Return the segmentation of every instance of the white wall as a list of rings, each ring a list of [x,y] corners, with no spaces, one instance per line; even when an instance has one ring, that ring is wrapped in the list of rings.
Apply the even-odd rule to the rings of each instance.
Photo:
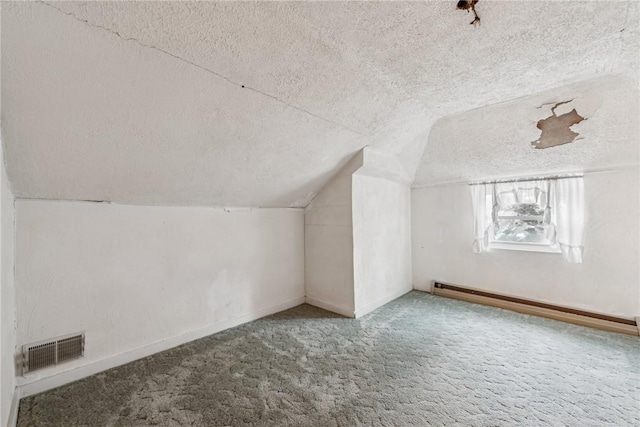
[[[227,210],[208,208],[146,207],[84,202],[59,202],[16,200],[17,247],[16,252],[17,312],[18,318],[17,341],[19,345],[79,331],[86,331],[86,354],[84,358],[18,378],[23,394],[30,394],[146,355],[225,328],[300,304],[304,297],[304,227],[302,210],[284,209]],[[48,381],[37,380],[63,372],[70,373]]]
[[[352,183],[352,173],[362,165],[362,155],[360,151],[320,192],[305,210],[305,283],[306,301],[310,304],[353,318],[355,311],[353,257]]]
[[[411,290],[411,236],[409,179],[402,167],[394,156],[367,147],[359,152],[319,194],[305,210],[305,277],[306,301],[310,304],[350,317],[362,316]]]
[[[1,246],[0,267],[1,271],[0,278],[0,357],[1,361],[0,372],[0,426],[10,425],[10,417],[14,417],[18,414],[11,412],[15,389],[15,377],[14,358],[16,338],[15,333],[15,297],[14,274],[14,199],[6,175],[3,159],[0,154],[0,228]]]
[[[353,177],[353,225],[354,247],[355,304],[357,317],[364,315],[411,290],[411,223],[410,190],[407,184],[395,182],[387,179],[362,175],[357,172]]]
[[[430,280],[439,280],[468,287],[613,315],[632,317],[640,315],[640,271],[639,262],[640,174],[638,168],[609,173],[585,174],[586,224],[583,264],[569,264],[559,254],[551,254],[498,250],[476,255],[472,250],[472,206],[468,186],[464,184],[412,189],[413,267],[413,284],[416,289],[429,290]]]

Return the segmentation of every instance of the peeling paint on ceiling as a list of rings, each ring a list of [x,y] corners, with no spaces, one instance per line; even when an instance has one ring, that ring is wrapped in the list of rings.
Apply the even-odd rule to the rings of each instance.
[[[640,165],[640,92],[630,80],[616,76],[608,76],[561,87],[515,100],[443,118],[433,125],[413,186],[418,187],[466,181],[528,175],[538,175],[624,167]],[[541,135],[536,123],[547,121],[550,116],[558,119],[552,119],[550,128],[543,131],[549,139],[542,138],[545,144],[558,143],[553,149],[537,150],[531,148],[530,142]],[[560,143],[578,133],[581,139],[579,143]],[[567,104],[558,100],[573,100]],[[555,130],[553,124],[561,125]]]
[[[535,141],[531,142],[531,146],[536,149],[544,149],[574,142],[579,135],[578,133],[572,131],[571,127],[581,122],[586,119],[579,115],[574,107],[570,112],[557,116],[555,110],[562,105],[570,104],[572,100],[556,103],[551,110],[552,115],[537,122],[537,128],[541,130],[541,136]]]
[[[617,74],[629,77],[637,89],[640,42],[638,2],[486,2],[482,2],[482,27],[473,28],[452,2],[11,2],[2,3],[2,128],[8,174],[16,197],[111,201],[120,203],[222,206],[302,206],[364,145],[396,157],[408,176],[435,179],[440,169],[424,172],[426,166],[449,161],[427,141],[433,125],[441,118],[602,75]],[[446,141],[455,152],[466,147],[465,142]],[[494,127],[499,118],[491,117],[487,126]]]

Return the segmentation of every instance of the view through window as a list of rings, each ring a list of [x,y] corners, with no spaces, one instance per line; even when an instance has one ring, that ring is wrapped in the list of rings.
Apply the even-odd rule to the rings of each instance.
[[[499,242],[552,245],[550,238],[554,235],[553,226],[550,222],[551,216],[548,191],[536,187],[530,188],[522,188],[519,187],[497,193],[495,203],[493,200],[488,204],[491,210],[491,217],[494,218],[493,237],[492,241]],[[493,199],[493,194],[489,194],[489,198]]]

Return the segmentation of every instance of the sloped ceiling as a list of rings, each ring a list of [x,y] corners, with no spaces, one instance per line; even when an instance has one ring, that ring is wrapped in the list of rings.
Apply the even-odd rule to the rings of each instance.
[[[511,101],[485,107],[443,118],[433,125],[413,186],[418,187],[481,179],[556,173],[610,170],[640,166],[640,91],[626,78],[607,76],[569,85]],[[559,116],[574,111],[585,119],[569,128],[577,135],[573,142],[543,149],[535,149],[533,144],[542,134],[536,123],[553,115],[552,110]]]
[[[439,118],[605,74],[624,74],[638,85],[638,2],[479,2],[482,27],[470,27],[471,15],[455,10],[455,2],[406,2],[267,2],[108,2],[2,3],[2,130],[9,177],[16,197],[85,200],[105,200],[124,203],[227,206],[303,206],[358,149],[368,145],[396,156],[410,177],[426,164],[423,154],[432,124]]]

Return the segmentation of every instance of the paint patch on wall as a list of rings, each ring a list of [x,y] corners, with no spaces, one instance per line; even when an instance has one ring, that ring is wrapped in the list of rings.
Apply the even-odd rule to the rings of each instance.
[[[557,115],[555,110],[562,105],[571,103],[573,100],[556,103],[551,110],[552,114],[550,117],[538,121],[537,126],[542,132],[538,140],[531,142],[532,147],[536,149],[544,149],[574,142],[579,134],[571,130],[571,126],[581,122],[586,119],[578,114],[575,108],[565,114]]]

